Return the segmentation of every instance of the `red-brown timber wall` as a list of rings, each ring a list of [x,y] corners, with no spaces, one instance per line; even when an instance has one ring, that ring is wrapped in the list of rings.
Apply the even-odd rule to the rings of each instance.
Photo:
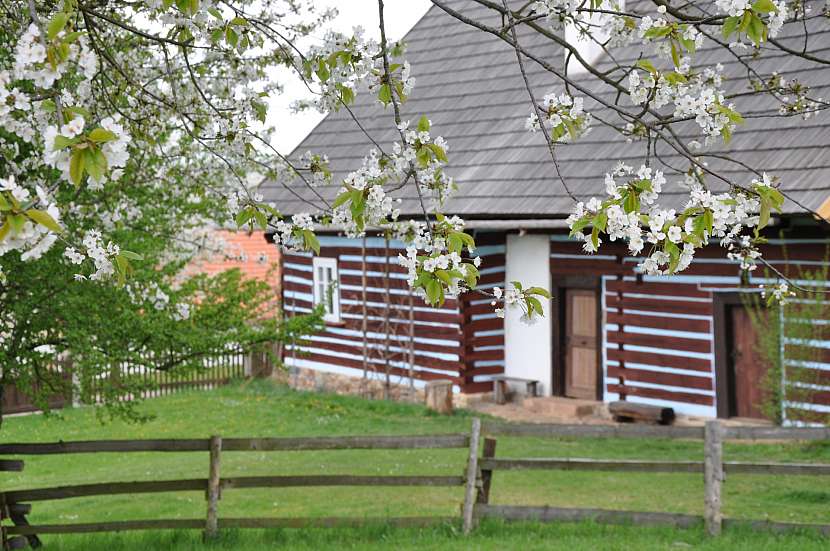
[[[285,351],[286,364],[292,365],[378,379],[385,379],[387,372],[393,384],[408,384],[410,377],[419,383],[440,379],[450,379],[464,392],[478,392],[489,389],[489,384],[476,380],[476,376],[503,371],[503,361],[497,366],[481,364],[490,356],[504,357],[502,352],[493,352],[503,346],[503,335],[480,336],[496,324],[488,316],[479,314],[480,302],[466,295],[459,298],[448,298],[442,307],[431,307],[408,289],[406,270],[398,263],[398,254],[406,254],[402,243],[381,238],[369,237],[364,240],[333,236],[322,236],[320,257],[337,258],[341,311],[341,323],[328,323],[321,333],[311,336],[308,343],[295,346],[287,345]],[[283,302],[286,315],[309,313],[313,306],[312,282],[312,255],[288,252],[283,256]],[[500,250],[491,253],[491,247],[484,248],[482,286],[503,285],[503,243]],[[502,263],[496,271],[486,269],[490,260]],[[470,334],[472,340],[465,344],[464,333]],[[465,319],[471,323],[462,329]]]
[[[582,252],[580,245],[560,235],[554,235],[551,242],[551,271],[554,276],[592,275],[602,277],[604,324],[604,375],[606,400],[625,399],[674,405],[678,411],[716,416],[714,333],[714,293],[736,291],[741,287],[739,265],[725,258],[725,251],[719,247],[710,247],[698,253],[692,265],[680,275],[658,277],[638,276],[634,269],[639,260],[628,256],[624,247],[611,243],[603,245],[598,255],[588,255]],[[827,259],[825,244],[793,240],[784,246],[776,239],[761,248],[764,257],[787,276],[797,279],[806,271],[818,270]],[[751,274],[749,284],[754,287],[766,281],[764,269],[760,267]],[[824,396],[818,394],[815,401],[820,409],[830,406],[830,391]]]

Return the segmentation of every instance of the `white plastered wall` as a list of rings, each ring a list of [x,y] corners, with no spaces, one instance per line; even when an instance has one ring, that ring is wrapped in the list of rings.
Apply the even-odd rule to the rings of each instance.
[[[538,380],[540,384],[539,395],[550,395],[552,386],[552,328],[551,301],[544,301],[545,316],[532,325],[528,325],[520,320],[522,311],[518,308],[507,309],[505,316],[505,374],[509,376]],[[548,235],[527,235],[508,235],[506,247],[506,279],[508,287],[511,281],[519,281],[524,287],[535,286],[551,289],[550,258],[550,239]]]

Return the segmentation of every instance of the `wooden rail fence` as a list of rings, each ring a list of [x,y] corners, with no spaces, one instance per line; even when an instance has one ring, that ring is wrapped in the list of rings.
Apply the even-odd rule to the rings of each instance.
[[[705,427],[545,425],[483,423],[473,418],[471,433],[442,435],[249,438],[118,440],[0,444],[0,456],[120,452],[207,452],[210,458],[207,478],[96,483],[0,492],[0,519],[11,520],[11,526],[0,522],[0,530],[4,550],[41,545],[37,535],[156,529],[202,529],[208,538],[224,528],[277,528],[357,526],[379,520],[394,526],[424,526],[458,519],[434,516],[378,518],[342,517],[316,518],[228,518],[219,514],[222,492],[232,489],[323,486],[424,487],[464,487],[464,498],[461,509],[461,521],[464,533],[469,533],[480,518],[495,517],[508,520],[571,521],[590,519],[606,523],[663,524],[687,527],[703,522],[709,535],[719,535],[724,526],[742,525],[779,531],[812,528],[830,536],[830,525],[785,523],[722,518],[721,488],[727,474],[830,475],[830,465],[803,463],[752,463],[723,461],[723,440],[830,440],[830,428],[725,427],[718,421],[709,421]],[[701,473],[704,478],[704,515],[539,506],[514,506],[493,504],[489,501],[495,472],[521,469],[640,472]],[[451,449],[469,449],[464,472],[457,476],[288,475],[223,477],[221,473],[222,452],[265,451]],[[91,496],[165,492],[204,491],[207,504],[205,518],[132,520],[126,521],[30,525],[26,519],[33,502]],[[665,461],[626,459],[540,458],[496,457],[497,436],[568,438],[672,438],[704,440],[703,461]],[[23,461],[18,459],[1,459],[0,470],[23,470]]]
[[[308,487],[316,486],[435,487],[464,486],[468,478],[463,473],[456,476],[413,475],[391,476],[341,475],[289,475],[221,477],[221,456],[223,451],[285,451],[380,449],[391,450],[471,448],[469,434],[443,434],[410,436],[367,436],[280,438],[223,438],[219,436],[203,439],[112,440],[43,443],[22,443],[0,444],[0,455],[38,455],[117,452],[208,452],[210,458],[207,478],[115,482],[72,485],[0,492],[0,518],[8,518],[12,525],[1,524],[3,549],[18,549],[28,544],[34,547],[41,545],[37,535],[156,529],[203,529],[206,537],[213,537],[221,528],[262,528],[355,526],[376,520],[396,526],[420,526],[453,520],[443,517],[398,517],[377,519],[342,517],[320,518],[227,518],[219,516],[219,504],[224,491],[245,488]],[[158,519],[62,524],[44,524],[30,525],[24,518],[32,509],[31,502],[93,496],[167,492],[205,491],[207,506],[205,519]],[[0,460],[0,468],[7,470],[22,470],[23,461],[15,460]]]
[[[728,462],[723,460],[723,443],[725,439],[750,440],[830,440],[830,428],[729,427],[716,420],[706,422],[705,427],[682,427],[639,425],[593,426],[579,425],[503,424],[488,424],[482,429],[485,437],[482,457],[478,461],[479,487],[474,508],[474,519],[493,517],[509,520],[567,521],[591,519],[598,522],[672,525],[686,527],[703,522],[708,533],[714,536],[720,534],[724,526],[745,525],[779,531],[809,528],[830,536],[830,524],[808,524],[732,519],[722,518],[722,488],[726,473],[830,476],[830,464]],[[535,506],[494,505],[490,503],[490,489],[495,471],[522,469],[588,471],[694,473],[704,474],[704,516],[669,513]],[[509,436],[567,438],[595,437],[608,438],[667,438],[704,440],[704,461],[615,460],[571,458],[495,458],[497,441],[493,436]]]

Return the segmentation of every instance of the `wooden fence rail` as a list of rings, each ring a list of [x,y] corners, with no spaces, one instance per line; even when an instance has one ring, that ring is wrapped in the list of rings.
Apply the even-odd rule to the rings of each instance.
[[[830,440],[830,428],[727,427],[715,419],[702,427],[678,427],[631,425],[601,426],[486,423],[483,429],[483,434],[505,436],[571,438],[589,437],[600,438],[667,438],[704,440],[704,461],[659,461],[651,460],[560,458],[495,458],[496,439],[486,438],[483,456],[478,462],[481,489],[476,502],[474,515],[476,519],[492,517],[511,520],[566,521],[591,519],[598,522],[611,523],[658,524],[689,526],[702,521],[709,535],[719,535],[724,525],[745,525],[768,528],[776,531],[807,528],[815,529],[830,536],[830,525],[786,523],[724,519],[722,515],[722,486],[726,473],[825,476],[830,475],[830,464],[728,462],[723,460],[723,443],[725,439],[748,440]],[[490,488],[496,470],[540,470],[689,473],[704,474],[704,516],[666,513],[538,506],[493,505],[489,503]]]
[[[221,457],[224,452],[345,450],[468,449],[470,457],[477,457],[477,446],[470,445],[478,433],[476,428],[472,434],[444,434],[440,435],[250,438],[171,439],[86,441],[43,443],[16,443],[0,444],[0,455],[32,455],[94,453],[155,452],[209,452],[208,478],[95,483],[0,492],[0,510],[21,513],[31,512],[31,505],[22,503],[94,496],[194,491],[204,492],[207,502],[206,519],[163,519],[64,524],[30,525],[26,522],[18,522],[13,515],[14,526],[2,526],[3,549],[16,548],[26,541],[39,543],[38,534],[79,533],[154,529],[204,529],[206,537],[214,537],[221,528],[250,528],[324,526],[353,526],[374,521],[400,526],[418,526],[446,522],[446,517],[399,517],[375,519],[364,519],[343,517],[321,518],[222,518],[219,514],[219,505],[223,491],[247,488],[275,488],[329,486],[412,487],[463,487],[469,479],[465,474],[454,476],[418,475],[385,476],[365,475],[289,475],[221,477]],[[19,460],[0,460],[0,469],[21,470],[23,462]],[[473,425],[479,427],[479,420],[475,419]]]
[[[223,492],[234,489],[327,486],[420,487],[465,487],[460,519],[464,533],[470,532],[480,518],[496,517],[509,520],[565,521],[592,519],[599,522],[690,526],[703,522],[709,534],[718,535],[723,527],[742,525],[778,531],[810,527],[830,536],[830,525],[782,523],[722,518],[721,488],[726,473],[825,476],[830,475],[830,464],[729,462],[723,460],[723,440],[811,440],[830,439],[830,430],[809,428],[725,427],[715,420],[702,427],[547,425],[482,423],[473,418],[471,433],[441,435],[248,438],[121,440],[0,444],[0,455],[27,455],[144,452],[207,452],[210,457],[207,478],[96,483],[0,492],[0,517],[11,519],[14,525],[0,524],[4,549],[40,545],[38,534],[78,533],[157,529],[203,529],[208,538],[224,528],[266,528],[355,526],[378,521],[397,526],[419,526],[450,521],[454,519],[435,516],[370,519],[347,517],[313,518],[229,518],[219,515]],[[704,515],[490,504],[490,496],[495,472],[521,469],[585,471],[659,472],[703,474],[705,491]],[[340,474],[221,477],[221,456],[225,452],[338,450],[427,449],[468,449],[464,472],[457,476],[416,475],[386,476]],[[160,519],[64,524],[29,525],[25,516],[31,512],[31,502],[93,496],[186,491],[203,492],[208,505],[205,519]],[[598,459],[543,457],[525,458],[496,457],[497,435],[545,438],[671,438],[704,440],[704,461],[664,461],[629,459]],[[0,459],[0,470],[21,470],[24,462],[18,459]]]

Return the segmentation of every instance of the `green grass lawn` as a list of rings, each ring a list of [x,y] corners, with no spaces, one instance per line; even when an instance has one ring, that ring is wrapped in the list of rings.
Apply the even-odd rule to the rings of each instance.
[[[91,409],[68,410],[59,418],[36,415],[6,419],[0,431],[2,442],[35,442],[112,438],[197,438],[218,434],[227,437],[450,433],[469,431],[471,415],[463,411],[449,417],[433,415],[420,406],[292,391],[261,380],[208,392],[192,392],[151,400],[142,407],[157,418],[144,424],[100,423]],[[381,526],[357,530],[295,530],[231,533],[209,547],[219,549],[318,548],[521,549],[676,549],[689,545],[703,549],[820,549],[830,544],[812,535],[776,536],[746,531],[732,532],[716,542],[705,539],[700,529],[678,530],[635,527],[601,527],[589,524],[561,525],[509,525],[487,522],[471,540],[459,537],[454,526],[420,530],[393,529]],[[701,475],[663,474],[514,471],[495,474],[491,495],[492,503],[610,508],[702,514],[703,484]],[[458,515],[463,488],[389,488],[339,487],[226,491],[220,503],[220,516],[245,517]],[[222,459],[222,476],[279,474],[463,474],[467,451],[461,450],[365,450],[309,452],[226,452]],[[87,454],[27,457],[24,473],[0,473],[0,485],[4,490],[94,482],[207,477],[208,453],[180,453]],[[723,488],[725,516],[797,522],[830,522],[830,478],[731,475]],[[34,503],[31,523],[108,521],[147,518],[191,518],[204,516],[204,495],[199,492],[100,497]],[[658,440],[499,438],[497,457],[570,457],[702,460],[702,442]],[[202,549],[199,533],[168,532],[78,536],[44,536],[47,549]],[[830,463],[830,444],[779,444],[726,443],[726,460],[816,462]]]

